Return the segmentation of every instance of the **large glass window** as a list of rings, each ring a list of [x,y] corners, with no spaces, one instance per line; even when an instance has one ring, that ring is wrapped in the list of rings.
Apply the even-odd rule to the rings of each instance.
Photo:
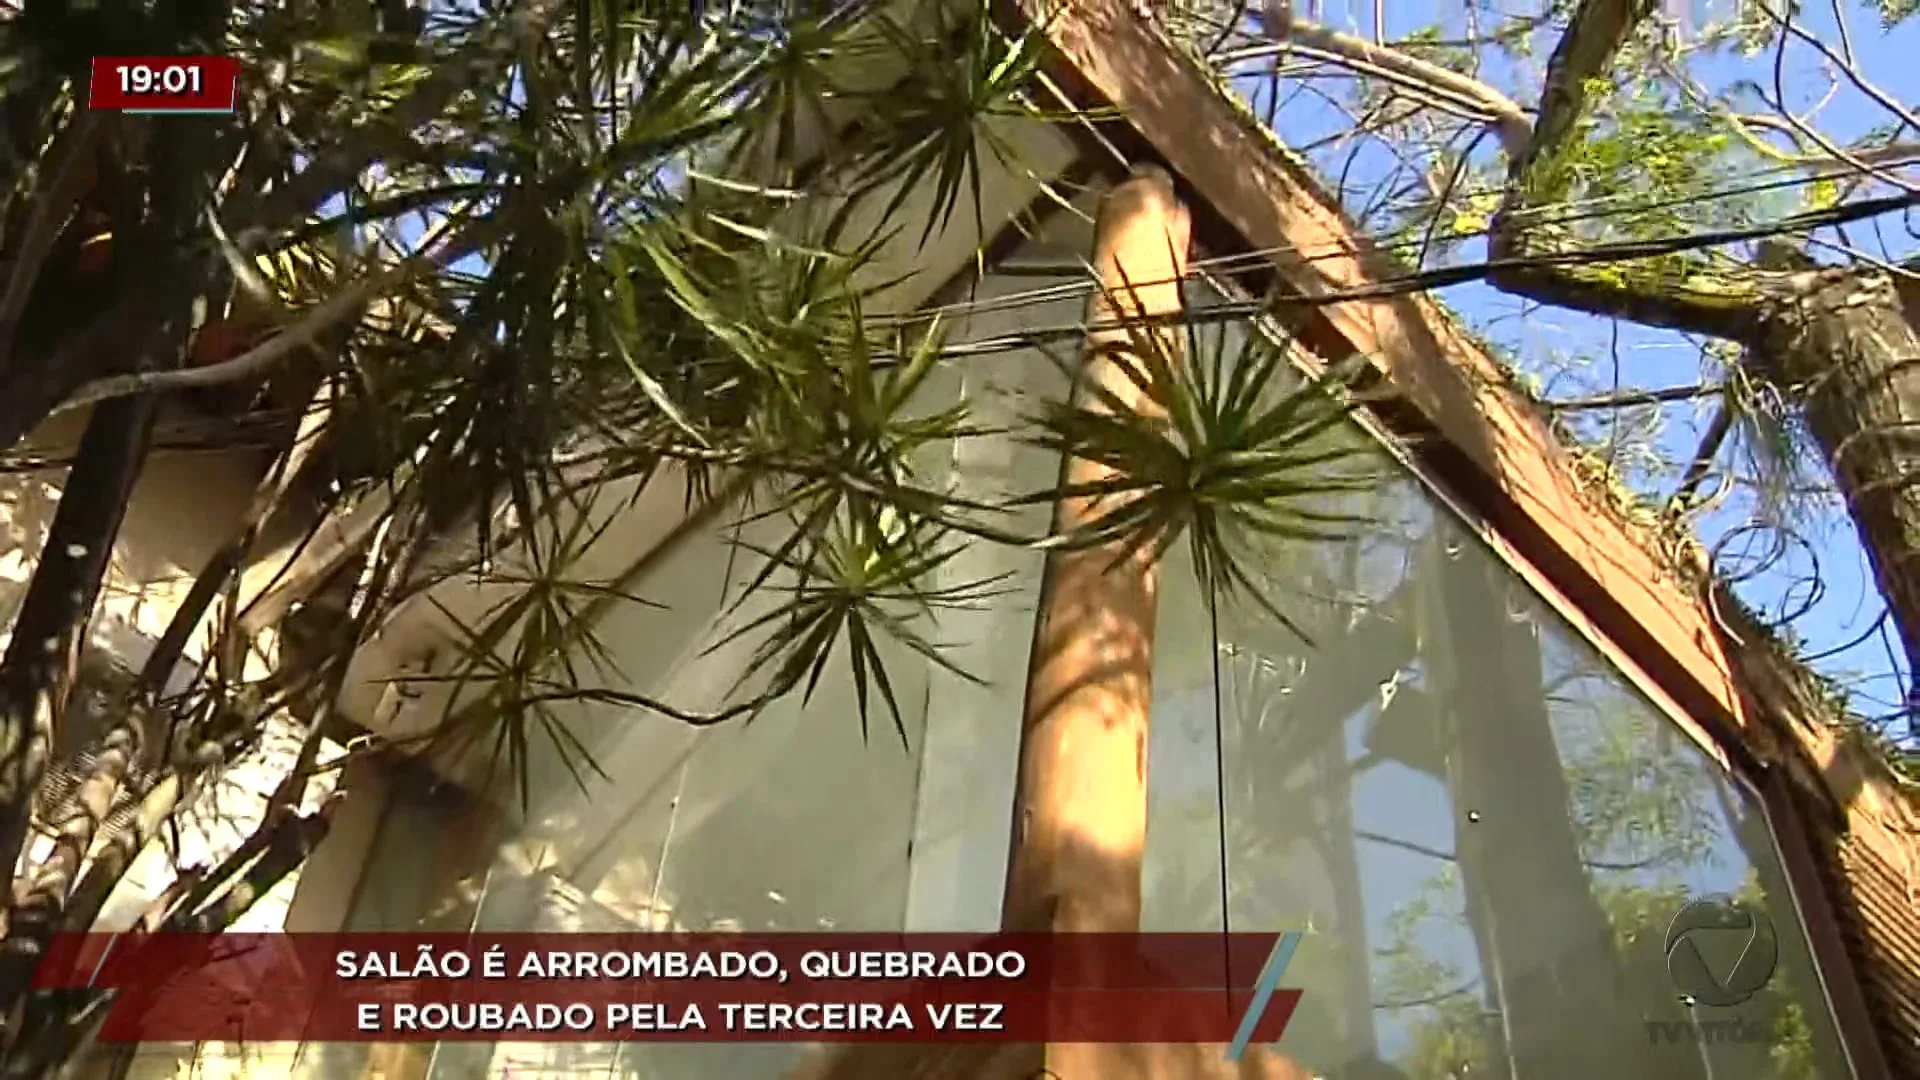
[[[601,772],[575,776],[559,756],[536,740],[527,810],[505,825],[492,859],[471,860],[452,877],[419,854],[423,836],[444,835],[445,822],[416,799],[397,799],[359,896],[354,925],[398,929],[409,923],[447,928],[450,910],[476,930],[715,930],[992,931],[999,925],[1026,671],[1043,556],[1036,551],[978,542],[939,570],[955,585],[992,580],[995,594],[979,606],[941,609],[928,635],[972,681],[883,642],[905,738],[876,699],[864,733],[843,653],[808,696],[792,694],[750,722],[700,729],[633,709],[580,704],[564,720]],[[733,506],[680,536],[622,587],[646,602],[610,606],[595,634],[615,660],[613,682],[691,710],[718,706],[744,667],[757,639],[725,640],[782,597],[780,580],[734,608],[789,525]],[[793,1067],[796,1046],[441,1044],[427,1073],[438,1080],[498,1074],[775,1078]],[[999,341],[1030,326],[1074,326],[1086,299],[1075,266],[1090,242],[1090,219],[1061,213],[1014,258],[1053,265],[1051,274],[989,274],[953,294],[941,322],[954,343]],[[929,410],[965,400],[978,429],[1010,428],[1035,402],[1064,392],[1065,371],[1037,349],[993,347],[936,372],[922,391]],[[1059,460],[1006,434],[965,439],[928,457],[924,481],[980,501],[997,501],[1054,484]],[[1037,533],[1047,525],[1048,508],[1034,505],[995,524]]]
[[[1280,1049],[1323,1077],[1414,1080],[1808,1080],[1849,1076],[1768,827],[1755,798],[1727,775],[1408,474],[1381,454],[1382,483],[1363,496],[1342,496],[1339,509],[1365,520],[1340,542],[1268,542],[1261,552],[1268,597],[1306,632],[1298,637],[1246,600],[1209,603],[1185,565],[1170,566],[1163,580],[1155,677],[1145,909],[1147,930],[1304,930],[1286,981],[1305,995]],[[1687,994],[1702,985],[1669,972],[1667,931],[1684,905],[1723,893],[1772,923],[1778,954],[1770,979],[1742,1002],[1717,1006]],[[1690,937],[1712,973],[1734,972],[1749,936],[1724,928]]]
[[[1177,546],[1163,576],[1156,661],[1144,928],[1306,930],[1287,977],[1306,997],[1280,1049],[1330,1080],[1838,1080],[1849,1075],[1759,806],[1413,479],[1381,453],[1381,484],[1335,508],[1363,519],[1346,540],[1267,545],[1260,562],[1271,600],[1303,627],[1304,640],[1246,601],[1209,603]],[[454,880],[414,883],[420,830],[387,828],[385,870],[369,871],[356,924],[400,928],[402,909],[483,929],[705,929],[992,930],[999,921],[1026,667],[1039,580],[1038,554],[980,543],[944,571],[968,581],[1000,577],[1002,592],[981,609],[945,612],[937,636],[977,684],[898,656],[892,668],[908,734],[904,748],[882,715],[863,738],[844,667],[833,667],[807,704],[791,699],[748,726],[700,730],[629,710],[582,705],[568,723],[612,779],[574,777],[548,760],[523,820]],[[599,636],[616,647],[622,682],[689,708],[712,703],[740,670],[739,648],[709,648],[752,609],[721,617],[757,568],[730,513],[679,539],[626,586],[651,603],[611,609]],[[1091,244],[1087,218],[1065,214],[959,297],[953,340],[982,342],[1079,321],[1088,287],[1073,266]],[[434,1078],[601,1070],[612,1076],[776,1077],[792,1066],[793,1047],[447,1045],[434,1053]],[[1779,957],[1767,984],[1735,1006],[1685,1005],[1666,958],[1668,924],[1690,899],[1728,893],[1772,921]],[[965,398],[988,428],[1064,391],[1060,367],[1039,349],[991,347],[941,373],[928,404]],[[927,469],[980,499],[1043,488],[1055,482],[1058,461],[1002,436],[966,440]],[[1738,934],[1699,940],[1713,971],[1733,968]],[[745,539],[766,547],[778,525],[746,525]],[[1021,528],[1043,528],[1046,510],[1035,506]]]

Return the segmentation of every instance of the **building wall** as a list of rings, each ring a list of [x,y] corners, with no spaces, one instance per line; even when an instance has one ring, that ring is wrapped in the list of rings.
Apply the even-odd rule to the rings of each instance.
[[[1156,658],[1143,928],[1154,931],[1306,929],[1286,977],[1306,995],[1279,1049],[1320,1076],[1511,1077],[1808,1080],[1852,1076],[1773,833],[1758,795],[1526,584],[1444,502],[1384,452],[1357,467],[1380,481],[1361,494],[1322,499],[1318,511],[1353,518],[1341,540],[1268,541],[1249,552],[1269,600],[1302,628],[1292,633],[1245,595],[1208,594],[1182,559],[1164,577]],[[1740,1003],[1682,1005],[1689,985],[1670,971],[1668,929],[1688,902],[1721,894],[1735,896],[1771,924],[1777,960],[1764,987]],[[1733,929],[1699,938],[1713,972],[1731,971],[1748,939]]]
[[[491,801],[444,785],[393,784],[345,919],[350,928],[596,929],[994,930],[999,923],[1025,674],[1039,582],[1040,553],[977,542],[942,568],[937,588],[992,580],[994,592],[977,604],[944,610],[919,630],[973,680],[945,671],[904,647],[882,645],[900,715],[900,731],[875,690],[864,729],[844,654],[836,658],[810,696],[791,695],[750,721],[700,729],[637,709],[598,705],[566,706],[563,720],[597,765],[574,772],[538,737],[524,815],[500,788]],[[613,603],[595,627],[621,686],[693,710],[721,705],[757,640],[728,636],[781,599],[780,579],[733,611],[762,562],[749,548],[776,548],[790,526],[783,518],[753,520],[764,507],[740,503],[692,524],[639,566],[622,588],[645,603]],[[605,1069],[616,1075],[779,1076],[799,1055],[798,1047],[446,1045],[410,1066],[433,1078],[488,1074],[568,1075]],[[1011,258],[1063,268],[1054,277],[992,274],[951,294],[971,312],[947,328],[952,341],[986,342],[1032,327],[1077,325],[1086,297],[1070,267],[1090,243],[1090,220],[1062,212]],[[934,375],[920,405],[930,410],[965,400],[981,424],[1003,423],[1066,389],[1062,357],[1023,347],[989,352]],[[1004,438],[977,438],[929,454],[922,481],[990,500],[1047,487],[1057,475],[1058,458]],[[335,1069],[348,1056],[372,1063],[380,1052],[314,1047],[306,1057]],[[997,525],[1038,533],[1046,527],[1046,508],[1036,506]]]
[[[1296,640],[1244,606],[1222,605],[1218,630],[1177,548],[1161,603],[1146,886],[1146,929],[1312,929],[1296,963],[1310,999],[1284,1050],[1328,1071],[1378,1059],[1415,1071],[1453,1052],[1486,1067],[1488,1017],[1509,1019],[1487,996],[1488,964],[1460,859],[1491,806],[1551,807],[1579,839],[1584,894],[1599,904],[1618,940],[1560,945],[1537,937],[1496,959],[1508,982],[1570,962],[1619,968],[1634,982],[1623,1017],[1646,1075],[1804,1078],[1848,1076],[1754,798],[1716,760],[1506,572],[1499,559],[1396,464],[1364,510],[1370,523],[1351,543],[1274,549],[1267,565],[1283,609],[1307,614],[1316,646]],[[893,654],[906,745],[881,713],[863,737],[842,666],[805,703],[789,702],[751,725],[701,731],[631,710],[581,706],[567,720],[612,779],[575,778],[553,754],[540,755],[527,815],[507,813],[414,763],[360,764],[349,778],[350,809],[317,859],[254,909],[248,928],[713,928],[985,930],[997,926],[1026,655],[1040,564],[1034,556],[980,544],[949,568],[957,581],[1007,574],[1004,594],[980,609],[946,613],[937,633],[980,686]],[[739,665],[739,649],[705,652],[731,625],[720,614],[756,568],[739,548],[739,507],[678,536],[629,583],[654,606],[614,606],[600,624],[628,684],[689,707],[716,700]],[[1648,1039],[1646,1022],[1683,1019],[1650,956],[1678,895],[1745,890],[1773,916],[1782,945],[1779,984],[1749,1010],[1769,1040],[1707,1047]],[[135,498],[98,637],[136,664],[186,580],[245,502],[255,465],[159,459]],[[514,1075],[779,1075],[795,1055],[785,1048],[446,1046],[424,1062],[426,1076]],[[1470,791],[1436,731],[1488,710],[1545,726],[1564,794],[1558,806],[1529,791]],[[1507,592],[1541,691],[1490,706],[1491,683],[1460,678],[1458,633],[1443,618],[1447,581],[1466,573]],[[385,1047],[144,1047],[133,1076],[344,1076],[379,1068]],[[1072,277],[991,274],[968,290],[959,341],[1076,322],[1085,291]],[[1056,356],[1023,349],[986,353],[929,389],[929,405],[965,397],[989,420],[1063,391]],[[976,494],[1029,490],[1051,482],[1054,463],[1002,440],[971,440],[934,466]],[[210,851],[237,838],[278,769],[269,759],[238,768],[222,792],[227,822],[208,821],[188,841]],[[8,559],[29,564],[54,493],[23,481],[0,499],[15,538]],[[1086,221],[1065,215],[1008,259],[1065,266],[1086,246]],[[109,918],[129,918],[166,874],[158,864],[137,872]],[[1541,850],[1515,844],[1475,872],[1513,882]],[[1523,777],[1540,766],[1496,754],[1481,776]],[[743,537],[765,546],[778,526],[761,523]],[[1875,894],[1887,871],[1843,887]]]
[[[1148,929],[1307,927],[1315,933],[1297,961],[1319,987],[1286,1050],[1325,1069],[1489,1053],[1489,1020],[1511,1054],[1517,986],[1605,966],[1633,984],[1624,1027],[1671,1021],[1671,988],[1647,958],[1676,895],[1747,888],[1782,930],[1781,984],[1763,1004],[1769,1024],[1798,1009],[1797,1027],[1766,1041],[1696,1050],[1690,1041],[1631,1048],[1648,1076],[1845,1076],[1783,878],[1751,796],[1659,701],[1612,667],[1404,474],[1378,489],[1365,543],[1271,553],[1285,597],[1316,614],[1320,646],[1306,646],[1228,604],[1218,627],[1177,554],[1162,601],[1147,873]],[[949,570],[960,578],[1007,573],[1009,592],[982,610],[948,613],[940,628],[962,664],[988,678],[978,687],[895,653],[906,746],[880,713],[862,738],[846,679],[830,676],[807,705],[791,702],[750,726],[701,732],[631,710],[581,706],[566,721],[612,778],[579,781],[550,753],[541,756],[526,814],[502,813],[422,768],[360,768],[350,816],[308,870],[284,925],[301,928],[701,928],[986,929],[996,925],[1037,559],[981,546]],[[616,605],[601,622],[627,684],[693,707],[715,700],[739,665],[738,652],[705,653],[730,625],[720,614],[754,567],[733,544],[738,508],[680,535],[628,583],[660,608]],[[792,1056],[784,1051],[499,1046],[414,1055],[403,1074],[456,1077],[512,1067],[516,1074],[775,1075]],[[1082,298],[1069,279],[990,274],[973,293],[962,340],[1076,322]],[[931,391],[933,401],[965,397],[990,417],[1062,390],[1050,358],[1029,349],[989,353]],[[1502,685],[1460,655],[1499,635],[1462,636],[1446,614],[1464,572],[1529,628],[1490,671],[1534,670],[1533,685],[1488,707],[1481,700]],[[1622,940],[1554,943],[1534,924],[1514,942],[1515,909],[1474,895],[1487,881],[1541,885],[1540,897],[1569,908],[1597,907]],[[1510,810],[1489,818],[1487,807],[1549,808],[1576,842],[1576,877],[1529,872],[1545,842],[1496,845],[1465,872],[1475,836],[1510,828]],[[1033,489],[1052,481],[1051,464],[984,438],[958,448],[941,469],[978,491]],[[254,1062],[252,1075],[344,1076],[382,1067],[384,1048],[306,1046]],[[1011,258],[1067,265],[1086,250],[1085,222],[1068,216]],[[1508,732],[1464,763],[1434,732],[1462,732],[1475,714],[1502,713]],[[191,1048],[152,1048],[150,1075],[170,1074]],[[200,1068],[242,1067],[246,1055],[227,1048],[199,1054]],[[1531,745],[1534,757],[1505,760],[1505,741]],[[639,532],[658,540],[675,528],[648,520]],[[1295,696],[1312,692],[1323,708],[1307,717]],[[1475,986],[1430,985],[1443,970]],[[1490,908],[1510,928],[1487,930]]]
[[[1797,1080],[1852,1076],[1760,801],[1660,702],[1610,663],[1401,464],[1376,452],[1378,482],[1366,496],[1322,507],[1360,520],[1346,541],[1275,544],[1257,553],[1273,602],[1304,625],[1304,641],[1242,598],[1210,607],[1180,547],[1171,556],[1159,604],[1144,929],[1308,930],[1289,977],[1309,993],[1281,1050],[1328,1076],[1515,1075],[1519,1077]],[[792,703],[748,727],[700,731],[629,711],[581,709],[575,728],[615,779],[578,785],[560,768],[545,772],[527,821],[476,829],[470,801],[414,789],[388,811],[348,923],[357,928],[606,929],[989,929],[997,925],[1036,562],[982,545],[966,574],[1011,573],[1011,595],[941,627],[986,686],[937,685],[924,665],[895,675],[909,711],[905,750],[881,720],[861,739],[844,673],[829,674],[809,704]],[[631,683],[690,707],[721,693],[739,658],[703,652],[726,624],[713,621],[752,564],[727,565],[733,515],[686,534],[636,579],[633,589],[664,609],[615,609],[605,627]],[[1732,893],[1767,916],[1776,933],[1777,969],[1762,992],[1740,1005],[1684,1009],[1666,963],[1666,929],[1688,899]],[[407,1076],[456,1077],[509,1068],[535,1075],[778,1076],[795,1058],[786,1048],[444,1046]],[[1073,322],[1080,301],[1071,283],[989,274],[963,338]],[[995,355],[934,392],[988,404],[1061,389],[1033,381],[1051,362],[1028,349]],[[1048,484],[1050,464],[980,439],[951,462],[959,482],[1003,491]],[[1069,224],[1010,257],[1015,261],[1059,262],[1085,224]],[[452,828],[492,835],[481,859],[448,848]],[[1034,308],[1025,299],[1051,285],[1065,291]]]

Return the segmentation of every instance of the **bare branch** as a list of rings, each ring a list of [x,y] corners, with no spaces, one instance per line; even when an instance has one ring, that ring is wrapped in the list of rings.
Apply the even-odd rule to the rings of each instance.
[[[88,626],[135,479],[139,474],[155,412],[155,399],[139,396],[100,410],[90,419],[76,466],[72,470],[0,667],[0,851],[9,866],[16,863],[28,832],[35,791],[42,779],[68,699]],[[31,895],[11,909],[4,947],[0,949],[0,1016],[16,1001],[53,930],[58,910],[34,903]],[[63,888],[70,872],[48,886]]]
[[[8,368],[18,324],[42,266],[82,195],[82,188],[108,123],[105,118],[113,114],[89,110],[80,112],[53,146],[44,190],[37,192],[20,242],[7,269],[4,295],[0,295],[0,372]]]
[[[1455,110],[1463,110],[1494,127],[1509,158],[1523,157],[1533,136],[1533,127],[1521,107],[1489,84],[1395,49],[1298,18],[1290,14],[1290,5],[1269,3],[1265,19],[1269,35],[1295,50],[1376,77]]]
[[[54,412],[69,411],[104,400],[140,393],[155,393],[216,386],[261,376],[297,350],[313,345],[320,335],[346,320],[356,317],[370,300],[422,274],[460,260],[483,246],[480,229],[476,226],[443,240],[431,253],[407,259],[393,267],[363,277],[307,311],[295,324],[235,358],[203,367],[110,376],[83,385],[65,400]]]

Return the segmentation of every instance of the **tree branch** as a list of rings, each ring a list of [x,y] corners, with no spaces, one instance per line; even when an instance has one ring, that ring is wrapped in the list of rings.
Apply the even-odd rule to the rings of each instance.
[[[8,369],[18,325],[43,265],[83,194],[83,187],[106,128],[106,114],[89,110],[79,114],[58,140],[49,155],[51,163],[46,175],[44,190],[37,192],[18,247],[7,265],[5,292],[0,297],[0,373]]]
[[[178,806],[191,802],[198,792],[198,771],[187,777],[178,770],[168,770],[157,779],[141,798],[132,820],[109,837],[95,853],[68,898],[61,927],[65,932],[84,933],[93,929],[101,909],[134,860]]]
[[[1538,117],[1526,152],[1509,159],[1510,182],[1523,181],[1541,161],[1564,150],[1586,105],[1588,82],[1608,73],[1613,59],[1640,21],[1649,16],[1656,5],[1648,0],[1582,0],[1550,59]]]
[[[1618,278],[1530,264],[1525,219],[1532,206],[1555,201],[1562,192],[1545,189],[1541,168],[1565,152],[1588,102],[1588,85],[1608,75],[1615,57],[1637,27],[1658,6],[1650,0],[1583,0],[1551,57],[1533,137],[1523,154],[1510,157],[1505,195],[1489,226],[1489,254],[1497,267],[1488,280],[1503,291],[1568,308],[1633,319],[1641,323],[1745,342],[1754,335],[1760,292],[1749,281],[1744,288],[1716,287],[1721,282],[1623,282]]]
[[[1584,0],[1550,60],[1539,116],[1531,123],[1512,100],[1484,82],[1399,51],[1275,12],[1291,5],[1269,5],[1267,25],[1284,27],[1284,39],[1323,52],[1334,62],[1399,85],[1417,84],[1422,92],[1483,113],[1497,129],[1510,166],[1506,194],[1490,225],[1487,281],[1503,291],[1563,307],[1629,318],[1647,324],[1745,341],[1754,331],[1753,313],[1761,298],[1757,289],[1728,289],[1707,281],[1620,282],[1615,276],[1581,272],[1578,260],[1556,262],[1528,249],[1524,227],[1529,205],[1557,194],[1539,189],[1538,167],[1563,153],[1587,104],[1588,81],[1605,77],[1618,51],[1657,5],[1648,0]]]
[[[263,838],[252,858],[229,887],[209,904],[191,912],[183,906],[162,926],[164,931],[193,933],[216,933],[227,929],[291,872],[302,864],[324,838],[330,826],[333,812],[340,801],[336,796],[312,814],[280,816],[257,834]]]
[[[239,356],[225,361],[200,367],[110,376],[82,385],[54,410],[57,414],[104,400],[135,394],[156,393],[216,386],[261,376],[298,349],[312,345],[319,336],[343,321],[356,317],[367,303],[384,291],[401,285],[418,275],[451,264],[481,248],[490,232],[483,221],[443,240],[435,251],[410,258],[391,268],[365,276],[309,309],[292,325]]]
[[[156,410],[155,400],[145,396],[121,400],[99,409],[89,421],[76,465],[70,473],[0,669],[0,855],[10,867],[17,862],[29,828],[35,793],[55,742],[91,617],[133,485],[139,473]],[[52,928],[53,913],[28,905],[13,908],[0,961],[0,1015],[5,1015],[25,987]]]
[[[1500,91],[1482,81],[1419,58],[1389,46],[1377,44],[1294,16],[1283,10],[1291,6],[1269,2],[1264,20],[1269,35],[1310,55],[1389,82],[1423,96],[1437,97],[1454,108],[1467,110],[1493,126],[1509,158],[1525,155],[1533,136],[1533,126],[1519,105]]]

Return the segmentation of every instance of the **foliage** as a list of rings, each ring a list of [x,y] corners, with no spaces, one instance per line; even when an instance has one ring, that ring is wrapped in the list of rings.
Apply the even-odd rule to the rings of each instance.
[[[932,631],[940,609],[991,602],[996,580],[931,585],[969,544],[1167,546],[1180,537],[1208,582],[1247,590],[1249,536],[1318,536],[1347,522],[1313,509],[1314,498],[1362,484],[1321,441],[1349,408],[1333,381],[1269,393],[1291,362],[1284,347],[1257,334],[1232,348],[1196,328],[1177,341],[1129,325],[1120,353],[1167,418],[1118,417],[1097,400],[1051,402],[1008,432],[977,425],[965,403],[928,406],[929,378],[963,359],[939,325],[895,314],[886,270],[965,232],[991,240],[980,199],[987,170],[1031,174],[1008,131],[1067,118],[1037,106],[1038,31],[1008,36],[982,5],[510,3],[432,7],[418,29],[330,6],[266,2],[77,6],[36,2],[0,15],[8,161],[0,194],[0,442],[12,446],[60,407],[133,398],[199,409],[212,446],[265,437],[275,464],[102,733],[22,704],[65,695],[76,673],[56,667],[0,715],[8,746],[46,727],[64,755],[8,798],[82,830],[62,876],[30,871],[49,919],[12,921],[0,970],[0,1010],[23,1009],[5,1044],[6,1075],[37,1075],[70,1054],[89,1026],[85,1003],[26,993],[25,976],[54,925],[93,926],[134,854],[158,840],[279,723],[302,735],[252,834],[154,900],[146,918],[156,926],[226,925],[299,862],[332,811],[300,809],[339,769],[319,756],[352,657],[408,604],[432,606],[454,631],[451,656],[393,689],[445,703],[433,730],[356,743],[352,755],[425,748],[489,760],[523,797],[533,758],[550,753],[583,782],[601,766],[565,720],[564,702],[597,702],[700,725],[748,721],[777,697],[811,694],[831,663],[847,666],[866,732],[875,709],[906,739],[890,656],[953,668]],[[631,498],[683,480],[691,502],[736,504],[782,526],[748,592],[771,597],[731,630],[752,648],[732,697],[709,708],[655,698],[626,683],[600,626],[610,605],[647,605],[621,582],[581,571]],[[1018,504],[976,503],[948,491],[926,466],[964,439],[1011,438],[1120,465],[1141,494],[1125,511],[1071,536],[1026,535],[1005,524]],[[230,53],[248,73],[231,117],[117,116],[85,109],[87,60],[106,43],[122,54]],[[75,505],[104,496],[81,460],[63,497]],[[111,546],[113,531],[46,537],[47,549]],[[49,625],[84,626],[92,602],[33,615]],[[482,603],[455,611],[437,586],[464,578]],[[288,860],[258,858],[292,830],[302,839]],[[103,753],[109,737],[132,740],[125,758]]]
[[[1912,0],[1876,0],[1884,29],[1891,29],[1920,10],[1920,4]]]
[[[1377,486],[1378,474],[1367,448],[1344,436],[1353,403],[1342,374],[1307,380],[1295,379],[1287,341],[1268,333],[1193,321],[1175,338],[1150,325],[1131,326],[1113,358],[1148,407],[1135,408],[1114,388],[1092,387],[1085,401],[1053,403],[1038,417],[1036,445],[1113,468],[1112,478],[1035,493],[1023,501],[1050,504],[1060,496],[1095,499],[1094,518],[1059,540],[1067,547],[1113,546],[1120,556],[1149,547],[1157,560],[1185,534],[1191,562],[1208,595],[1227,601],[1246,596],[1277,621],[1300,632],[1269,598],[1264,563],[1278,541],[1333,541],[1366,522],[1329,501]]]
[[[1663,529],[1686,529],[1751,608],[1773,612],[1772,629],[1795,625],[1810,642],[1801,655],[1847,685],[1848,707],[1908,742],[1906,673],[1919,616],[1902,603],[1854,610],[1850,587],[1861,555],[1882,569],[1907,562],[1862,530],[1865,500],[1826,469],[1846,435],[1814,436],[1804,421],[1811,385],[1775,385],[1755,356],[1781,323],[1800,270],[1909,278],[1920,254],[1911,224],[1917,151],[1911,80],[1897,60],[1912,48],[1911,5],[1858,0],[1821,7],[1757,0],[1723,0],[1680,7],[1609,0],[1562,0],[1507,9],[1418,5],[1344,11],[1294,4],[1292,46],[1275,46],[1261,20],[1228,3],[1180,3],[1173,25],[1257,114],[1312,165],[1362,234],[1409,265],[1408,289],[1467,276],[1473,283],[1447,292],[1462,318],[1512,357],[1558,422],[1575,425],[1645,504],[1665,508]],[[1791,217],[1809,208],[1860,213],[1855,220],[1810,226]],[[1817,364],[1867,362],[1866,351]]]

